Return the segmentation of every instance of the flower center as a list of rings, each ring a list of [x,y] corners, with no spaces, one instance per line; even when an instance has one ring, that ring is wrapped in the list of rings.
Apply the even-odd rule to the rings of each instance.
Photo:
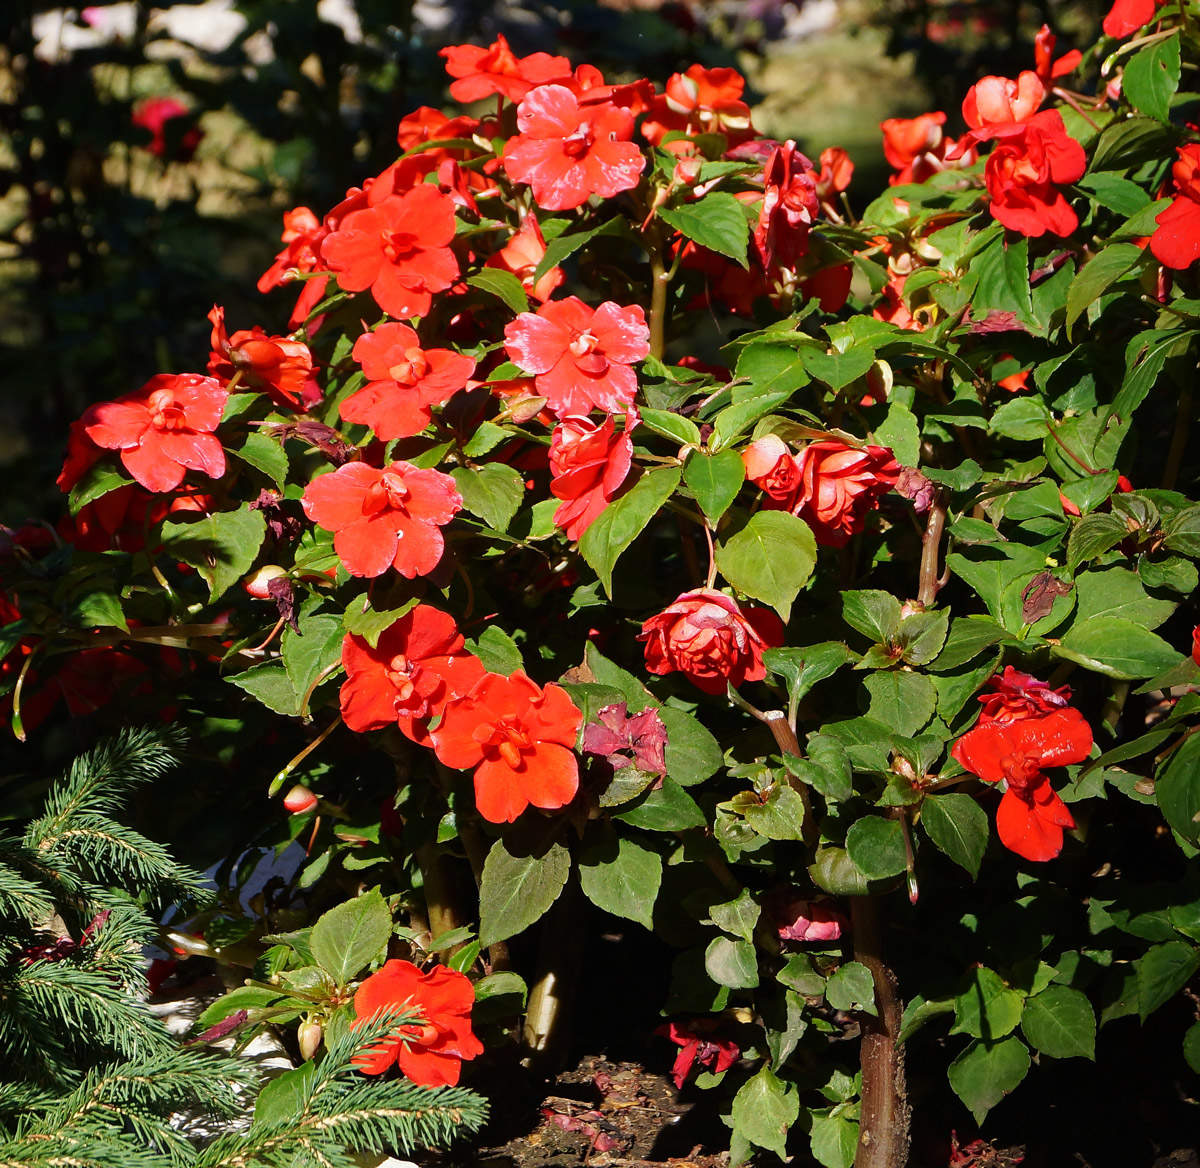
[[[387,510],[406,510],[406,501],[410,493],[401,476],[395,472],[389,471],[383,474],[380,480],[369,487],[364,494],[363,513],[367,515],[376,515]]]
[[[531,750],[533,745],[525,728],[513,718],[503,717],[492,724],[485,723],[477,727],[473,733],[473,738],[489,753],[493,752],[501,757],[509,767],[515,770],[521,769],[523,765],[523,754]]]
[[[157,430],[178,431],[186,428],[186,420],[183,407],[170,390],[162,389],[153,392],[149,397],[148,404],[152,426]]]
[[[395,231],[382,233],[383,247],[383,253],[388,260],[395,263],[411,256],[420,249],[420,237],[412,232],[402,231]]]
[[[583,373],[594,375],[601,375],[609,368],[609,362],[599,350],[600,340],[588,330],[574,333],[567,349],[575,359],[576,366]]]
[[[573,133],[563,138],[562,143],[563,149],[568,157],[576,159],[581,158],[586,155],[593,145],[594,137],[588,122],[582,122]]]
[[[1009,787],[1016,794],[1028,802],[1031,797],[1030,792],[1035,780],[1041,775],[1040,758],[1026,754],[1022,751],[1015,751],[1001,759],[1001,767],[1008,781]]]
[[[390,660],[384,672],[388,680],[397,689],[396,706],[407,705],[415,692],[415,683],[421,672],[421,668],[417,663],[410,661],[404,654],[397,654]]]
[[[424,377],[428,368],[428,363],[423,350],[418,347],[409,347],[404,349],[404,359],[396,364],[390,366],[388,371],[393,380],[407,386],[412,386]]]

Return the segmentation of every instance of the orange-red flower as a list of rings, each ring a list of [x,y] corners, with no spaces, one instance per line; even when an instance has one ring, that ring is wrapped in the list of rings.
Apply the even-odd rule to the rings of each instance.
[[[972,131],[988,131],[995,127],[1028,121],[1038,112],[1045,98],[1045,87],[1036,73],[1027,70],[1020,73],[1017,80],[993,75],[984,77],[969,90],[962,106],[964,119]]]
[[[477,810],[489,822],[513,822],[529,805],[550,810],[566,806],[574,797],[578,788],[578,763],[573,750],[582,715],[562,687],[551,684],[542,689],[520,669],[508,678],[492,673],[485,674],[465,696],[449,703],[438,726],[432,732],[435,750],[443,765],[458,769],[474,769],[474,785]]]
[[[553,515],[555,525],[564,529],[569,539],[577,541],[609,503],[628,475],[632,460],[632,443],[628,419],[624,432],[616,434],[614,416],[610,415],[599,426],[584,417],[567,417],[554,429],[549,456],[552,475],[551,493],[562,502]]]
[[[1155,257],[1167,267],[1177,270],[1188,268],[1200,255],[1200,143],[1189,143],[1178,148],[1178,157],[1172,168],[1172,179],[1176,194],[1171,204],[1156,216],[1157,227],[1150,239],[1150,248]]]
[[[440,529],[461,509],[462,501],[451,476],[432,469],[420,469],[400,460],[380,470],[361,462],[351,462],[313,480],[306,489],[301,503],[307,516],[322,527],[335,533],[333,547],[351,575],[374,578],[392,567],[408,578],[431,573],[441,558],[444,542]]]
[[[238,372],[242,373],[242,383],[249,388],[262,388],[277,404],[304,407],[305,399],[314,399],[320,392],[313,378],[314,362],[308,345],[284,336],[267,335],[261,327],[255,326],[250,330],[238,330],[230,337],[226,330],[223,307],[215,305],[208,315],[212,328],[208,372],[226,384]]]
[[[737,1062],[740,1057],[740,1050],[737,1044],[731,1040],[717,1037],[716,1032],[720,1024],[716,1019],[696,1018],[686,1025],[675,1022],[666,1023],[656,1028],[654,1034],[668,1038],[681,1047],[676,1057],[671,1076],[677,1088],[682,1089],[687,1078],[696,1063],[711,1068],[711,1073],[719,1075]]]
[[[447,349],[422,349],[416,332],[404,324],[389,322],[359,337],[352,350],[352,356],[362,367],[369,380],[368,384],[347,398],[339,408],[342,420],[369,425],[380,439],[387,441],[420,433],[432,421],[431,406],[443,403],[464,387],[476,364],[472,358]]]
[[[881,123],[885,158],[897,172],[889,178],[889,185],[896,185],[923,182],[933,174],[949,168],[960,168],[972,165],[977,159],[977,151],[972,144],[961,150],[958,140],[945,135],[943,128],[947,115],[941,111],[924,114],[912,119],[888,119]]]
[[[1082,53],[1078,50],[1071,50],[1056,61],[1053,56],[1057,42],[1057,38],[1048,25],[1043,25],[1035,38],[1035,73],[1044,86],[1049,88],[1057,78],[1068,75],[1076,69],[1082,60]]]
[[[407,1077],[420,1086],[433,1087],[458,1084],[462,1062],[476,1057],[483,1052],[483,1046],[471,1029],[470,1013],[474,1000],[474,989],[466,975],[439,965],[423,972],[407,960],[391,959],[361,983],[354,996],[355,1028],[381,1012],[407,1007],[419,1012],[419,1019],[401,1026],[378,1045],[355,1059],[355,1065],[366,1074],[382,1074],[395,1062]]]
[[[1041,717],[1068,706],[1072,690],[1067,686],[1054,688],[1037,678],[1019,671],[1008,664],[1001,674],[994,675],[988,682],[989,691],[978,697],[983,708],[980,723],[1002,722]]]
[[[642,124],[641,132],[648,142],[656,146],[669,131],[683,131],[690,134],[719,133],[724,135],[730,148],[758,136],[751,123],[751,109],[742,99],[745,82],[738,70],[727,67],[708,69],[695,63],[684,72],[673,74],[665,86],[665,92],[655,97],[649,114]]]
[[[427,729],[430,720],[441,715],[447,702],[468,692],[485,671],[480,660],[464,650],[464,640],[452,616],[421,603],[381,633],[374,648],[361,636],[349,633],[343,641],[342,658],[347,677],[340,690],[341,713],[346,726],[360,733],[395,725],[408,737],[423,746],[433,745]]]
[[[1193,630],[1192,639],[1192,660],[1200,667],[1200,626],[1196,626]]]
[[[793,269],[799,257],[806,253],[808,230],[820,212],[811,161],[797,150],[795,142],[789,140],[773,149],[764,169],[764,196],[753,238],[764,268],[769,270],[774,264]]]
[[[498,35],[496,41],[486,48],[472,45],[448,46],[438,54],[446,58],[446,72],[455,79],[448,88],[452,97],[459,102],[474,102],[495,93],[514,101],[519,101],[534,87],[556,79],[569,78],[572,66],[567,58],[539,52],[520,58],[516,57],[504,35]]]
[[[1079,763],[1088,757],[1093,741],[1090,727],[1077,709],[1067,706],[1037,717],[982,721],[955,743],[951,754],[963,767],[986,782],[1005,784],[996,820],[997,831],[1002,844],[1025,859],[1039,861],[1054,859],[1062,849],[1064,828],[1075,827],[1071,813],[1050,784],[1044,768]]]
[[[530,185],[537,205],[550,210],[566,210],[580,206],[593,194],[607,198],[636,186],[646,161],[639,148],[631,140],[634,120],[630,110],[606,101],[582,105],[577,95],[564,85],[550,84],[531,90],[518,107],[518,135],[508,140],[503,151],[503,165],[510,179]]]
[[[457,260],[449,246],[455,235],[455,208],[453,200],[431,184],[422,183],[403,193],[391,194],[360,209],[350,211],[320,244],[320,254],[342,289],[356,293],[369,288],[378,306],[395,318],[425,316],[431,307],[432,294],[449,288],[460,272]]]
[[[535,283],[534,274],[546,253],[546,244],[536,217],[530,213],[525,219],[520,229],[509,238],[505,246],[489,257],[485,266],[510,272],[517,277],[528,295],[539,302],[545,302],[562,283],[565,277],[562,269],[556,266],[548,270]]]
[[[645,622],[637,639],[645,641],[646,668],[649,672],[661,675],[680,670],[704,693],[723,694],[728,684],[738,687],[744,682],[760,680],[767,674],[761,653],[783,644],[783,626],[778,616],[768,609],[756,608],[741,609],[732,598],[713,589],[701,588],[683,594],[671,605]]]
[[[1125,37],[1141,28],[1153,19],[1157,5],[1161,5],[1164,0],[1115,0],[1102,25],[1105,35],[1113,37]]]
[[[768,434],[750,444],[742,453],[747,479],[764,491],[781,509],[792,510],[796,504],[801,482],[798,463],[788,447],[778,435]]]
[[[265,293],[288,282],[293,273],[304,274],[323,270],[324,266],[318,255],[319,245],[329,230],[307,206],[300,206],[284,213],[284,229],[280,238],[286,247],[276,255],[271,267],[257,280],[258,291]],[[312,310],[323,297],[328,280],[327,276],[316,276],[303,282],[299,297],[289,319],[289,327],[294,328],[305,321]]]
[[[153,492],[164,492],[179,487],[188,469],[202,471],[214,480],[225,474],[225,452],[213,432],[220,422],[228,394],[215,378],[191,374],[159,374],[150,379],[142,388],[113,401],[92,405],[79,420],[82,434],[97,447],[119,451],[124,466],[139,484]]]
[[[575,297],[543,304],[536,313],[521,313],[505,329],[505,344],[509,356],[524,372],[535,374],[537,393],[546,398],[550,409],[560,418],[570,415],[585,416],[594,408],[617,413],[631,405],[637,390],[637,377],[631,365],[649,354],[649,333],[643,309],[639,305],[621,306],[609,300],[594,310]]]

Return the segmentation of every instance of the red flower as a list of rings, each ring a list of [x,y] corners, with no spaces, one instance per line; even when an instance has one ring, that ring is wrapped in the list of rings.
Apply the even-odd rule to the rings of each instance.
[[[1002,674],[994,675],[988,682],[991,692],[980,695],[978,699],[984,708],[980,720],[981,724],[992,722],[1004,723],[1022,719],[1042,717],[1068,705],[1071,694],[1070,687],[1064,686],[1054,689],[1044,682],[1030,675],[1018,671],[1010,665],[1005,667]]]
[[[1077,709],[1065,706],[1040,717],[981,722],[956,742],[951,754],[963,767],[988,783],[1006,783],[996,820],[997,831],[1003,845],[1026,859],[1037,861],[1053,860],[1062,850],[1063,829],[1075,827],[1072,815],[1050,784],[1043,768],[1083,762],[1090,752],[1093,740],[1090,727]]]
[[[1116,0],[1102,24],[1105,35],[1113,37],[1125,37],[1141,28],[1152,20],[1155,14],[1156,5],[1161,4],[1164,0]]]
[[[820,211],[811,162],[797,150],[795,142],[789,140],[773,150],[764,168],[764,196],[754,234],[754,242],[764,267],[769,269],[775,264],[794,269],[798,258],[806,253],[808,230]]]
[[[1082,60],[1082,53],[1078,50],[1071,50],[1056,61],[1053,58],[1057,38],[1048,25],[1043,25],[1035,38],[1035,73],[1044,86],[1050,87],[1055,79],[1072,73],[1079,65]]]
[[[969,135],[982,141],[994,127],[1029,121],[1039,110],[1045,98],[1045,88],[1036,73],[1026,70],[1021,73],[1016,81],[995,75],[984,77],[969,90],[962,106],[964,119],[972,131],[984,131],[984,135]]]
[[[420,433],[431,421],[431,406],[445,402],[465,386],[475,367],[474,359],[447,349],[422,349],[416,332],[406,325],[388,322],[358,338],[351,353],[369,378],[368,384],[347,398],[339,408],[342,420],[369,425],[380,439],[387,441]]]
[[[338,226],[321,242],[320,253],[327,266],[335,273],[340,288],[357,293],[369,288],[379,307],[396,318],[423,316],[430,310],[433,293],[448,289],[459,275],[458,262],[449,246],[455,235],[455,209],[453,200],[432,185],[423,183],[404,193],[390,194],[371,205],[347,213]]]
[[[779,939],[787,941],[827,943],[838,940],[849,927],[849,923],[842,914],[828,907],[826,901],[810,899],[794,886],[784,886],[772,891],[767,900]]]
[[[445,547],[440,529],[461,509],[462,500],[450,475],[431,469],[420,469],[399,460],[380,471],[362,462],[351,462],[310,482],[301,501],[306,515],[322,527],[335,533],[334,548],[351,575],[363,577],[379,576],[392,566],[408,579],[434,571]]]
[[[638,382],[631,363],[644,359],[649,354],[649,332],[642,307],[635,305],[623,307],[609,300],[593,310],[575,296],[541,305],[536,314],[522,312],[505,329],[505,343],[509,357],[525,372],[535,374],[537,393],[546,398],[550,409],[560,418],[570,415],[586,416],[594,407],[609,413],[623,411],[634,399]]]
[[[569,539],[577,541],[609,503],[628,475],[631,465],[633,448],[628,421],[624,432],[616,434],[614,417],[610,415],[598,426],[585,417],[568,417],[554,429],[549,455],[552,474],[551,493],[563,501],[554,514],[554,525],[564,529]]]
[[[451,616],[421,603],[381,633],[375,649],[361,636],[349,634],[343,641],[342,658],[347,677],[340,690],[341,714],[348,728],[361,733],[397,724],[405,736],[424,746],[433,745],[427,729],[430,719],[441,715],[447,702],[468,692],[485,671],[479,659],[464,651],[464,640]]]
[[[509,179],[530,185],[538,205],[550,210],[566,210],[581,206],[593,194],[606,198],[635,187],[647,160],[631,140],[634,120],[630,110],[605,102],[582,105],[574,92],[562,85],[552,84],[533,89],[518,106],[518,135],[506,143],[502,160]]]
[[[630,765],[649,774],[666,775],[665,749],[668,739],[666,728],[653,706],[633,716],[628,714],[627,703],[623,701],[602,707],[596,714],[596,720],[585,725],[582,746],[584,752],[606,758],[615,771]]]
[[[152,97],[138,104],[131,116],[131,123],[151,133],[151,142],[144,147],[157,157],[164,158],[168,153],[167,131],[168,123],[182,119],[186,126],[191,112],[189,108],[178,100],[168,97]],[[174,150],[169,161],[190,162],[203,136],[203,131],[193,123],[177,135],[172,134]]]
[[[272,265],[257,281],[258,291],[265,293],[289,281],[294,273],[304,274],[324,269],[316,251],[328,230],[308,207],[300,206],[283,214],[284,228],[281,238],[286,247],[277,254]],[[304,281],[300,295],[289,319],[289,327],[295,328],[305,321],[312,309],[323,298],[328,277],[316,277]]]
[[[1027,122],[991,129],[987,133],[1000,139],[985,165],[985,183],[991,199],[991,214],[1003,225],[1030,237],[1039,237],[1047,232],[1061,236],[1070,235],[1078,225],[1077,216],[1056,184],[1071,183],[1082,177],[1086,168],[1086,157],[1082,146],[1067,134],[1061,115],[1056,109],[1036,114]]]
[[[268,336],[259,325],[250,330],[239,330],[230,337],[226,332],[223,307],[215,306],[207,316],[213,326],[210,343],[212,347],[208,363],[209,373],[226,383],[239,371],[247,388],[262,388],[277,404],[303,407],[302,399],[315,400],[320,392],[313,378],[314,362],[308,346],[284,336]]]
[[[1200,667],[1200,626],[1196,626],[1193,630],[1192,639],[1192,660]]]
[[[751,124],[751,109],[742,99],[745,83],[744,78],[735,69],[726,67],[709,69],[695,63],[683,73],[672,74],[663,94],[655,97],[649,115],[641,126],[642,136],[656,146],[669,131],[683,131],[690,134],[717,133],[725,135],[729,148],[758,136]]]
[[[187,469],[202,471],[214,480],[226,472],[223,447],[213,433],[221,419],[228,395],[216,379],[192,374],[158,374],[139,390],[112,401],[91,406],[80,419],[80,428],[88,440],[101,448],[120,451],[121,461],[136,481],[151,492],[165,492],[180,486]]]
[[[519,231],[511,236],[505,246],[488,258],[485,266],[511,272],[519,279],[528,295],[539,302],[545,302],[562,283],[565,277],[562,269],[556,266],[550,269],[535,282],[533,276],[546,253],[546,244],[536,217],[531,214],[526,217]]]
[[[687,1025],[671,1022],[656,1028],[654,1033],[671,1040],[682,1048],[678,1053],[673,1067],[672,1076],[677,1088],[682,1088],[695,1062],[712,1069],[712,1074],[720,1074],[736,1063],[740,1057],[739,1047],[731,1040],[717,1038],[714,1034],[720,1023],[710,1019],[695,1019]]]
[[[829,201],[834,194],[841,193],[848,189],[854,173],[854,164],[847,152],[842,147],[829,147],[822,151],[819,159],[820,165],[819,173],[814,171],[814,181],[818,200]]]
[[[744,450],[742,455],[747,479],[759,487],[782,509],[791,510],[795,507],[801,485],[799,464],[785,443],[776,434],[769,434],[753,442]]]
[[[463,974],[438,965],[424,973],[409,961],[391,959],[361,983],[354,996],[355,1028],[378,1013],[408,1007],[419,1011],[419,1018],[404,1025],[380,1044],[355,1059],[355,1065],[366,1074],[383,1074],[394,1061],[408,1078],[424,1088],[458,1084],[462,1061],[475,1058],[485,1049],[471,1029],[470,1013],[475,997],[471,981]]]
[[[762,658],[763,650],[783,645],[783,624],[774,612],[760,608],[741,609],[733,599],[713,589],[703,588],[685,593],[663,611],[647,620],[637,639],[645,641],[646,668],[649,672],[660,675],[680,670],[704,693],[723,694],[727,684],[737,687],[745,682],[761,680],[767,672]]]
[[[958,141],[945,135],[943,129],[946,118],[945,112],[938,111],[924,114],[912,119],[887,119],[881,125],[885,158],[898,173],[889,178],[889,185],[895,185],[924,182],[930,175],[952,167],[960,168],[972,165],[978,157],[973,144],[960,151]]]
[[[1177,270],[1188,268],[1200,255],[1200,143],[1189,143],[1178,148],[1178,158],[1172,168],[1172,181],[1177,194],[1169,207],[1160,212],[1156,218],[1157,227],[1150,239],[1150,248],[1155,257],[1167,267]]]
[[[450,46],[442,49],[439,54],[445,58],[447,74],[457,79],[449,86],[451,96],[458,102],[472,102],[496,93],[518,102],[535,86],[570,77],[572,68],[568,59],[539,52],[517,59],[504,35],[498,35],[496,41],[486,48],[472,45]]]
[[[436,754],[442,764],[457,769],[474,768],[474,784],[477,810],[489,822],[513,822],[530,805],[549,810],[561,808],[573,799],[578,788],[578,766],[574,746],[582,715],[562,688],[551,684],[542,689],[520,669],[508,678],[487,672],[465,696],[449,703],[432,735]]]
[[[797,464],[800,480],[792,510],[812,527],[817,543],[841,548],[863,528],[866,514],[877,506],[877,498],[894,488],[899,478],[900,467],[889,448],[875,446],[853,448],[837,441],[823,441],[810,444],[798,455]]]
[[[401,119],[397,131],[397,142],[403,152],[407,152],[426,142],[441,140],[469,138],[482,126],[478,119],[467,116],[450,117],[440,110],[427,106],[423,106]],[[420,152],[428,171],[436,170],[441,161],[450,158],[461,160],[466,154],[465,149],[439,147]]]

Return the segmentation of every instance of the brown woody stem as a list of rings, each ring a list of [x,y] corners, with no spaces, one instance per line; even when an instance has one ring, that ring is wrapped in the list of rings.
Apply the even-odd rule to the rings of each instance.
[[[902,1014],[895,975],[884,962],[881,921],[881,898],[876,896],[850,898],[855,960],[868,968],[873,977],[877,1015],[861,1015],[861,1057],[862,1077],[860,1132],[853,1168],[905,1168],[908,1162],[910,1109],[907,1098],[903,1048],[897,1043]]]
[[[935,489],[934,499],[929,509],[925,533],[923,539],[919,578],[918,601],[927,607],[935,603],[939,587],[939,565],[941,541],[946,520],[947,492],[941,487]]]
[[[578,910],[579,889],[575,880],[570,879],[544,921],[537,978],[530,992],[522,1038],[522,1064],[536,1071],[550,1070],[560,1065],[567,1047],[571,1006],[582,962],[581,914]]]
[[[652,278],[651,302],[649,320],[649,335],[650,355],[661,360],[665,345],[665,334],[670,274],[662,260],[660,249],[657,243],[648,241],[651,254],[650,262]]]

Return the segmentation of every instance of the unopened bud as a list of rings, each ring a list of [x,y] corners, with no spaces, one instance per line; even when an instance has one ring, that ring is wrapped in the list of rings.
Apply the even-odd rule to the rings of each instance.
[[[264,600],[270,598],[269,585],[272,580],[287,575],[286,569],[278,565],[270,564],[262,567],[252,574],[244,579],[242,583],[243,588],[251,597]]]
[[[690,186],[694,184],[698,179],[705,160],[697,157],[682,158],[676,163],[673,174],[673,183]]]
[[[512,400],[508,407],[506,419],[516,424],[522,424],[532,420],[545,408],[547,399],[539,396],[532,396]]]
[[[297,1036],[300,1054],[305,1061],[312,1059],[322,1043],[323,1029],[319,1020],[312,1018],[307,1018],[298,1028]]]
[[[311,790],[302,784],[297,784],[290,789],[283,799],[285,808],[292,814],[299,814],[309,811],[317,805],[319,799]]]

